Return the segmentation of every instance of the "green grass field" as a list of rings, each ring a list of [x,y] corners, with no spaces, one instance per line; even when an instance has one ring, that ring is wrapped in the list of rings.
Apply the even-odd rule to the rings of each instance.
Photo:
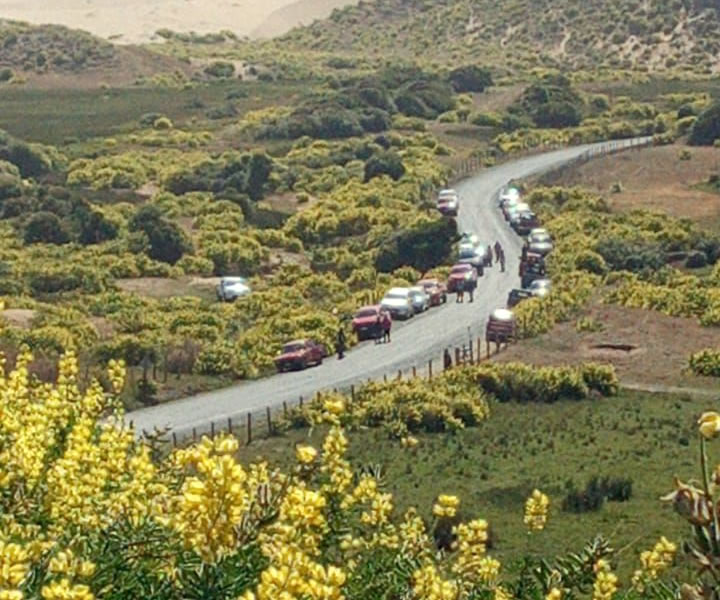
[[[245,90],[248,96],[231,99],[238,113],[276,104],[292,103],[293,98],[303,87],[298,83],[255,82],[251,86],[236,82],[220,82],[186,89],[177,89],[160,86],[101,90],[66,89],[44,90],[28,88],[4,88],[0,93],[3,108],[0,112],[0,128],[22,139],[58,145],[71,140],[81,140],[93,137],[114,135],[138,128],[138,120],[145,113],[162,112],[177,124],[186,124],[195,116],[198,124],[211,128],[216,122],[208,122],[205,115],[209,109],[221,107],[228,103],[228,94],[238,90]]]
[[[440,492],[460,496],[462,518],[487,518],[497,539],[492,553],[504,560],[520,557],[527,550],[549,556],[577,549],[599,532],[611,540],[614,549],[622,551],[622,573],[626,578],[637,565],[637,555],[664,534],[677,542],[688,533],[688,526],[658,499],[672,489],[673,474],[685,480],[698,475],[695,421],[709,403],[684,397],[623,392],[619,397],[585,402],[562,402],[550,405],[493,404],[490,419],[480,427],[463,431],[458,435],[420,435],[420,445],[414,450],[403,449],[398,442],[389,440],[381,429],[351,432],[350,458],[354,466],[381,465],[389,489],[394,493],[397,514],[409,506],[417,506],[424,517],[429,518],[433,501]],[[606,502],[599,512],[576,514],[561,511],[568,481],[583,487],[591,475],[632,478],[634,495],[627,503]],[[245,461],[262,457],[273,463],[286,464],[291,458],[295,441],[305,440],[319,447],[324,433],[318,430],[308,437],[307,432],[294,431],[285,436],[256,442],[240,451]],[[524,501],[535,486],[551,497],[551,516],[547,529],[529,539],[522,520]],[[714,457],[720,460],[720,444]]]

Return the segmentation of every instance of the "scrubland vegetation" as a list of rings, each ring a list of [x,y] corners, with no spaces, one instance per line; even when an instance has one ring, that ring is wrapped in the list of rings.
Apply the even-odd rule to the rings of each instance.
[[[5,356],[0,381],[0,594],[1,598],[210,598],[519,600],[717,598],[717,473],[713,473],[720,418],[691,396],[629,393],[610,365],[545,366],[492,363],[448,370],[433,380],[367,384],[352,399],[332,393],[287,412],[271,438],[246,447],[226,436],[170,452],[161,436],[137,443],[133,431],[103,418],[196,389],[265,376],[285,340],[312,336],[332,350],[340,320],[391,287],[446,273],[457,237],[456,224],[437,215],[431,200],[466,158],[488,166],[525,152],[602,140],[651,136],[655,145],[676,144],[679,161],[692,161],[695,146],[720,144],[716,7],[711,2],[611,2],[590,4],[381,0],[336,11],[331,18],[263,43],[239,40],[229,32],[207,35],[160,32],[165,43],[148,47],[169,70],[131,78],[123,88],[102,83],[103,70],[121,68],[124,54],[108,43],[62,27],[0,23],[0,298],[0,348]],[[602,329],[585,311],[603,302],[696,320],[703,328],[720,328],[720,234],[705,224],[651,210],[615,210],[605,197],[585,188],[524,183],[523,195],[555,239],[548,265],[554,288],[546,298],[526,300],[516,307],[521,345],[569,321],[581,332]],[[215,301],[213,286],[222,275],[248,276],[253,293],[230,304]],[[720,348],[706,348],[686,357],[686,370],[700,377],[720,377]],[[658,496],[671,491],[673,474],[694,477],[698,443],[703,451],[699,484],[682,484],[669,497],[681,518],[661,512]],[[35,82],[98,72],[94,89],[40,89]],[[512,90],[512,101],[490,106],[487,90]],[[164,378],[139,379],[149,362],[164,370]],[[717,172],[694,184],[719,193]]]

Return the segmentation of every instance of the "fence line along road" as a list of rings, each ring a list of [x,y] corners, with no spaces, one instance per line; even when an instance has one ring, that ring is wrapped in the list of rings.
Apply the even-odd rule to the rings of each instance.
[[[458,222],[460,231],[474,231],[484,245],[499,241],[506,250],[507,261],[505,273],[500,273],[496,266],[485,270],[485,275],[479,281],[474,302],[458,304],[452,301],[440,307],[434,308],[403,323],[396,322],[393,327],[392,342],[387,344],[362,343],[349,352],[342,361],[330,356],[321,366],[252,381],[127,413],[125,420],[134,424],[138,435],[156,430],[166,430],[178,439],[216,432],[232,423],[242,423],[249,413],[267,416],[272,411],[297,404],[300,398],[309,399],[319,391],[345,390],[370,380],[381,380],[389,374],[423,369],[433,358],[440,367],[443,349],[462,346],[482,335],[487,317],[495,308],[504,307],[509,291],[519,285],[518,270],[521,240],[506,224],[496,206],[496,198],[502,187],[511,181],[546,173],[569,164],[577,164],[599,156],[650,144],[650,137],[585,145],[526,157],[496,166],[458,181],[454,184],[461,198]]]

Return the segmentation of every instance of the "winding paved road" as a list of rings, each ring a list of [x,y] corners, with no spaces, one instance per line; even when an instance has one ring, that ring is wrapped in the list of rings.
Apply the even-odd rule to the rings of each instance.
[[[479,281],[474,303],[457,304],[452,300],[446,305],[435,308],[404,323],[394,324],[391,344],[376,345],[366,341],[350,351],[342,362],[333,357],[325,360],[323,365],[300,372],[288,373],[252,382],[244,382],[226,389],[206,393],[129,413],[126,418],[134,422],[138,434],[158,428],[168,427],[180,437],[190,434],[195,427],[198,433],[209,430],[211,421],[223,428],[229,417],[240,419],[248,412],[262,411],[268,406],[297,403],[299,397],[311,398],[316,392],[335,388],[346,389],[352,384],[395,374],[401,369],[406,374],[413,366],[425,370],[429,359],[433,359],[436,370],[442,366],[441,356],[444,348],[458,346],[480,336],[490,311],[504,306],[509,290],[519,285],[518,266],[521,242],[504,221],[496,205],[497,194],[509,180],[530,176],[559,166],[590,150],[594,152],[611,146],[626,147],[631,141],[579,146],[515,160],[484,171],[455,185],[460,194],[461,202],[458,220],[460,229],[475,231],[485,245],[499,240],[505,249],[507,258],[506,273],[500,273],[497,265],[485,270],[485,274]]]

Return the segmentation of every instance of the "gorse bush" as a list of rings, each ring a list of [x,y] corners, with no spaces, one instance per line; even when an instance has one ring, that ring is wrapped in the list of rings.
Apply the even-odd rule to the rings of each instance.
[[[299,443],[294,465],[284,472],[266,463],[241,464],[234,456],[240,443],[224,434],[167,454],[154,437],[142,443],[117,415],[100,419],[117,408],[115,396],[124,386],[124,364],[111,361],[102,386],[95,381],[86,389],[78,389],[76,357],[66,354],[59,364],[57,384],[42,384],[27,373],[31,357],[23,352],[11,374],[0,373],[4,410],[0,425],[0,452],[3,456],[2,547],[5,570],[4,590],[9,597],[100,598],[152,597],[159,600],[208,597],[274,599],[282,593],[301,598],[369,599],[389,590],[401,597],[438,598],[434,590],[446,590],[445,598],[537,598],[563,588],[572,598],[591,587],[617,590],[617,579],[610,569],[614,550],[599,537],[578,552],[556,557],[524,557],[522,570],[507,569],[488,553],[497,541],[485,519],[465,519],[461,498],[441,493],[434,502],[430,523],[419,517],[415,508],[397,517],[380,469],[354,469],[347,456],[348,440],[342,424],[350,419],[345,401],[333,395],[326,398],[312,420],[328,429],[321,448]],[[645,554],[621,598],[657,598],[658,591],[681,584],[666,578],[678,547],[663,538]],[[695,526],[698,540],[690,540],[696,564],[715,555],[715,549],[696,543],[711,525],[695,508],[701,491],[678,481],[678,489],[667,497]],[[524,522],[532,536],[541,536],[552,515],[553,499],[535,489],[525,502]],[[593,482],[594,497],[629,498],[629,481],[604,479]],[[709,439],[717,435],[717,414],[707,413],[701,418],[700,433]],[[396,398],[402,405],[419,391],[407,388]],[[402,440],[409,453],[420,441],[409,435]],[[370,407],[376,402],[368,396],[362,403]],[[457,389],[448,386],[448,398]]]

